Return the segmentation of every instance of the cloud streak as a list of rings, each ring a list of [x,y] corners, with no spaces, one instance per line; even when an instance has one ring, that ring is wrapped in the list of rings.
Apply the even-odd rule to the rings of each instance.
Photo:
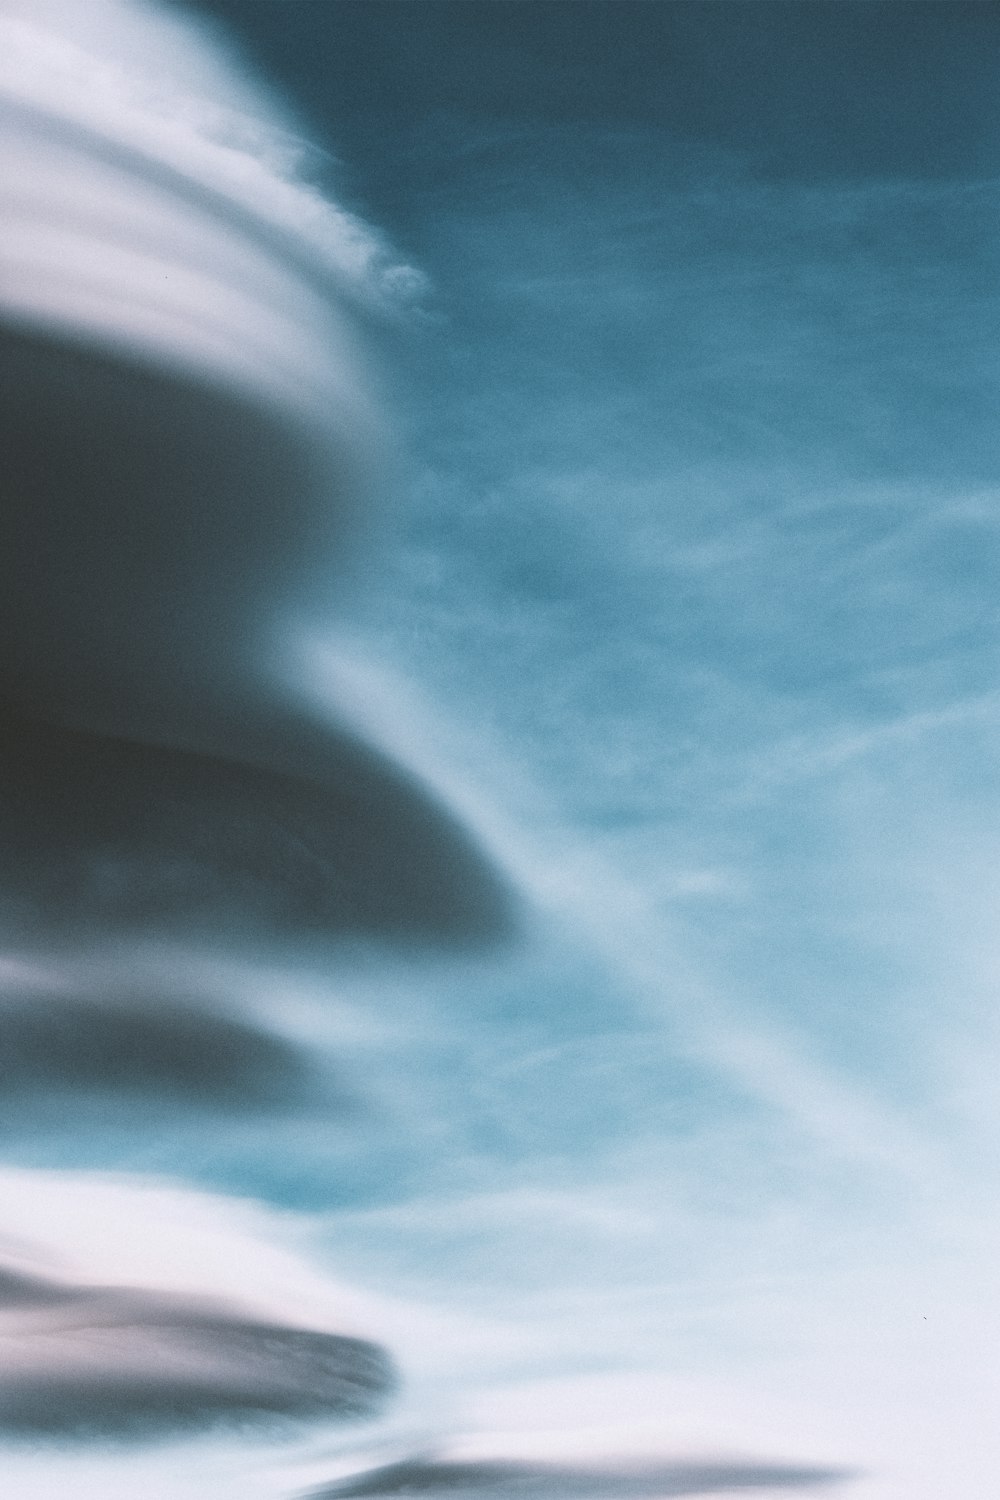
[[[236,1114],[294,1108],[323,1096],[314,1071],[299,1048],[245,1021],[155,994],[132,998],[74,996],[36,990],[26,994],[0,993],[0,1125],[24,1127],[41,1119],[63,1120],[72,1100],[110,1103],[115,1111],[205,1110]]]
[[[0,914],[15,931],[102,936],[125,932],[173,931],[214,943],[239,934],[245,942],[351,934],[459,945],[509,937],[515,925],[515,898],[450,813],[386,758],[342,730],[325,731],[302,718],[262,716],[251,705],[240,720],[238,703],[224,702],[218,718],[240,728],[245,760],[64,728],[0,710],[0,826],[13,857],[0,881]],[[299,763],[291,773],[267,766],[287,758],[290,744]]]
[[[310,1500],[359,1500],[366,1496],[448,1496],[458,1500],[474,1500],[478,1496],[509,1500],[537,1497],[541,1500],[658,1500],[669,1496],[702,1495],[760,1489],[802,1491],[848,1477],[844,1471],[788,1465],[727,1462],[656,1462],[580,1466],[498,1460],[490,1461],[451,1461],[428,1458],[413,1458],[341,1480],[326,1488],[310,1492]]]
[[[261,1319],[210,1301],[134,1289],[66,1284],[8,1269],[0,1277],[0,1430],[12,1435],[78,1439],[136,1438],[226,1423],[261,1423],[273,1418],[332,1419],[370,1417],[395,1385],[390,1360],[378,1346],[366,1341]]]

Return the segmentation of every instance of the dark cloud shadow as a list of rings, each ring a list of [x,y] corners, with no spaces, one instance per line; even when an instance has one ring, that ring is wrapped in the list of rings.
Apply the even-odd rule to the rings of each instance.
[[[350,533],[359,529],[369,486],[348,442],[339,443],[335,424],[326,443],[271,402],[224,390],[219,382],[179,375],[119,346],[105,353],[77,339],[0,328],[0,495],[0,625],[5,645],[0,677],[6,692],[56,717],[128,701],[146,685],[169,693],[171,684],[216,681],[258,656],[277,610],[325,588],[327,599]]]
[[[0,995],[0,1126],[65,1113],[70,1095],[98,1099],[109,1096],[144,1109],[187,1108],[241,1112],[293,1107],[319,1097],[319,1080],[307,1056],[286,1040],[232,1017],[151,996],[142,1001],[79,999],[33,991],[25,995]],[[335,1094],[324,1102],[336,1104]]]
[[[570,1500],[657,1500],[661,1497],[728,1493],[740,1490],[775,1489],[800,1490],[851,1477],[844,1471],[788,1465],[732,1462],[672,1463],[595,1467],[510,1461],[484,1461],[466,1462],[415,1458],[345,1479],[323,1489],[310,1492],[309,1500],[359,1500],[363,1497],[441,1496],[453,1500]]]
[[[317,432],[276,399],[223,389],[219,381],[179,374],[114,344],[104,353],[81,339],[8,329],[0,331],[0,709],[0,838],[7,853],[0,894],[16,925],[79,937],[80,932],[194,926],[219,937],[348,935],[462,946],[505,938],[513,925],[512,894],[469,835],[413,778],[343,727],[306,722],[270,683],[269,667],[287,618],[329,619],[331,578],[341,576],[351,530],[363,529],[376,457],[347,412],[330,412],[329,431]]]
[[[42,1306],[71,1300],[74,1295],[73,1289],[23,1270],[0,1264],[0,1314],[12,1308]]]
[[[312,742],[303,770],[277,771],[259,761],[280,755],[260,730],[258,763],[232,758],[63,727],[0,709],[0,836],[6,856],[0,879],[0,910],[17,932],[74,937],[175,930],[223,941],[238,937],[251,948],[258,941],[346,936],[454,946],[494,942],[510,935],[514,921],[512,895],[451,817],[383,758],[344,733],[291,723],[285,727],[291,741]],[[255,748],[253,721],[248,715],[243,741]]]
[[[366,1340],[280,1324],[195,1299],[119,1288],[75,1287],[16,1271],[0,1273],[0,1433],[27,1439],[150,1439],[193,1428],[266,1423],[275,1419],[359,1419],[374,1416],[396,1384],[391,1362],[384,1349]]]

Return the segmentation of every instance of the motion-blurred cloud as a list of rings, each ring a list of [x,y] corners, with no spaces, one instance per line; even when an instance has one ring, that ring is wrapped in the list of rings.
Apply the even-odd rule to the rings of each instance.
[[[726,1462],[652,1462],[644,1465],[624,1464],[586,1467],[500,1460],[469,1462],[416,1458],[354,1476],[312,1493],[311,1500],[358,1500],[362,1497],[449,1496],[456,1500],[490,1500],[615,1500],[665,1500],[669,1496],[704,1495],[750,1490],[803,1490],[846,1477],[843,1472],[787,1465]]]
[[[164,1293],[68,1284],[0,1268],[0,1430],[15,1434],[101,1440],[110,1436],[148,1438],[159,1432],[231,1422],[266,1421],[269,1417],[334,1418],[371,1416],[394,1385],[390,1361],[378,1346],[362,1340],[263,1320],[225,1306]]]
[[[0,876],[0,920],[17,934],[103,938],[153,929],[216,943],[240,938],[247,943],[344,935],[465,945],[510,935],[514,921],[514,897],[444,806],[425,795],[407,773],[345,730],[328,729],[276,708],[266,715],[243,697],[221,701],[204,733],[240,741],[241,759],[66,728],[0,710],[0,830],[12,858]]]
[[[93,8],[7,4],[0,12],[0,106],[10,135],[0,179],[5,228],[0,296],[0,383],[3,392],[0,625],[5,643],[0,688],[9,705],[29,706],[45,723],[4,716],[5,817],[31,904],[57,925],[132,923],[177,914],[216,927],[242,907],[238,920],[440,937],[499,935],[510,919],[498,882],[444,809],[341,725],[311,726],[288,707],[273,664],[293,615],[330,612],[352,533],[373,530],[383,443],[359,342],[359,307],[398,300],[407,277],[377,236],[327,199],[304,175],[291,128],[262,90],[169,13],[124,1]],[[181,748],[259,760],[263,769],[182,759]],[[265,768],[305,770],[315,789],[268,781]],[[143,740],[143,745],[72,738],[85,729]]]
[[[209,1009],[203,1004],[177,1001],[156,993],[136,996],[75,996],[36,990],[25,992],[0,991],[0,1128],[29,1126],[47,1118],[65,1120],[74,1100],[113,1102],[114,1111],[204,1110],[238,1114],[274,1111],[323,1098],[307,1056],[289,1042],[239,1018]],[[324,1101],[328,1109],[336,1111],[336,1094]]]

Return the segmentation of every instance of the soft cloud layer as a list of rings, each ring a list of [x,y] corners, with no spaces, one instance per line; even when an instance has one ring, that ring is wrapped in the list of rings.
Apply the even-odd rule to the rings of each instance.
[[[450,815],[405,774],[336,725],[328,730],[292,714],[267,713],[236,695],[212,706],[210,719],[192,731],[208,741],[230,738],[240,744],[243,760],[173,748],[178,726],[163,727],[167,746],[61,728],[16,714],[0,713],[0,762],[4,774],[0,821],[13,861],[0,883],[0,917],[12,932],[104,939],[126,932],[170,931],[205,942],[310,939],[347,934],[460,945],[508,935],[514,926],[514,898]]]
[[[330,582],[353,536],[371,530],[371,507],[379,491],[382,445],[355,327],[358,302],[406,279],[377,239],[299,175],[287,128],[262,91],[228,62],[197,34],[157,8],[123,2],[96,6],[5,6],[0,13],[0,98],[9,146],[0,178],[5,224],[0,360],[5,406],[4,466],[15,482],[3,511],[5,690],[63,716],[114,718],[120,728],[134,727],[139,698],[189,697],[207,677],[261,676],[277,615],[307,598],[328,611],[338,591]],[[52,412],[58,412],[59,442],[51,442]]]
[[[147,1438],[160,1432],[237,1421],[263,1421],[270,1417],[355,1418],[370,1415],[394,1384],[388,1358],[372,1343],[261,1320],[221,1305],[131,1289],[71,1285],[15,1272],[0,1275],[0,1343],[3,1371],[0,1381],[0,1430],[15,1434],[97,1440],[115,1436]]]
[[[462,947],[511,934],[514,898],[451,813],[345,725],[305,719],[273,674],[288,612],[329,615],[351,534],[370,530],[383,453],[357,330],[363,318],[406,300],[420,279],[394,262],[380,239],[324,196],[279,110],[195,29],[148,5],[7,5],[0,9],[0,104],[10,145],[0,183],[6,225],[0,316],[0,376],[4,384],[3,633],[0,824],[8,854],[0,927],[38,961],[11,962],[0,1006],[0,1060],[6,1150],[70,1162],[136,1152],[146,1170],[183,1171],[216,1128],[227,1151],[249,1118],[264,1135],[272,1112],[290,1132],[304,1111],[325,1139],[342,1108],[328,1068],[285,1036],[170,981],[135,992],[128,979],[139,940],[171,941],[183,965],[205,947],[273,957],[282,944],[350,939]],[[286,1418],[372,1418],[395,1383],[390,1357],[373,1341],[341,1332],[328,1283],[285,1262],[288,1284],[261,1299],[254,1233],[185,1234],[189,1203],[77,1176],[46,1179],[30,1173],[8,1179],[0,1232],[18,1258],[0,1278],[0,1428],[7,1438],[108,1440]]]
[[[290,1043],[236,1017],[154,993],[130,997],[72,996],[37,988],[28,992],[0,991],[0,1128],[30,1128],[47,1119],[64,1122],[75,1104],[110,1109],[115,1113],[192,1109],[244,1113],[288,1109],[317,1098],[317,1082],[304,1055]]]
[[[0,526],[3,724],[0,733],[6,796],[0,815],[14,858],[1,902],[15,931],[35,925],[76,937],[140,928],[381,935],[446,942],[497,938],[511,926],[511,900],[449,814],[338,723],[319,730],[290,707],[273,671],[290,612],[329,618],[351,533],[372,531],[382,449],[357,332],[358,302],[378,292],[388,260],[379,240],[301,177],[281,117],[261,90],[192,28],[147,5],[4,9],[0,102],[13,142],[0,182],[9,228],[0,310],[0,369],[5,391],[4,467],[11,480]]]
[[[247,98],[243,113],[217,101],[209,80],[226,70],[207,50],[202,75],[184,65],[197,40],[171,47],[184,33],[155,9],[124,4],[95,8],[50,6],[28,21],[21,6],[0,15],[4,41],[0,88],[9,144],[0,190],[5,207],[2,371],[12,416],[5,464],[19,479],[20,504],[5,507],[4,548],[15,584],[17,549],[33,544],[48,607],[68,588],[78,636],[71,680],[83,695],[98,649],[106,662],[150,663],[171,628],[174,648],[213,656],[237,622],[226,618],[248,596],[258,619],[289,588],[289,562],[313,563],[319,547],[329,568],[376,488],[375,420],[356,346],[347,328],[346,299],[372,285],[377,239],[297,180],[265,97],[246,82],[227,91]],[[16,589],[4,620],[13,663],[38,699],[58,643],[27,589]],[[59,407],[62,442],[48,444],[45,412]],[[42,539],[23,505],[54,516]],[[122,520],[140,496],[146,523],[136,528]],[[218,599],[210,628],[201,592],[207,587]],[[97,609],[110,617],[90,649]],[[104,549],[86,542],[97,531]]]
[[[657,1500],[661,1497],[735,1492],[745,1490],[800,1491],[843,1477],[835,1472],[786,1466],[731,1463],[650,1463],[644,1466],[566,1467],[508,1460],[469,1462],[416,1458],[340,1481],[314,1494],[316,1500],[351,1500],[361,1496],[448,1495],[464,1500],[477,1496],[515,1497],[536,1496],[559,1500]]]

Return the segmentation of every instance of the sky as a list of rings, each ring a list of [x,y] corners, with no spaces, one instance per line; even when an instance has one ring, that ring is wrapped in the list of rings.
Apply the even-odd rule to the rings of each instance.
[[[32,1375],[0,1400],[10,1470],[25,1500],[146,1494],[153,1500],[420,1492],[496,1497],[818,1493],[855,1500],[971,1500],[995,1487],[1000,1156],[996,990],[998,648],[997,241],[1000,15],[993,4],[696,0],[194,0],[171,11],[51,4],[51,25],[149,88],[108,124],[85,88],[45,106],[123,143],[148,166],[112,189],[80,145],[115,225],[143,208],[148,243],[216,277],[211,297],[185,278],[169,319],[139,319],[152,272],[87,304],[46,289],[45,315],[141,352],[141,401],[113,384],[103,416],[162,463],[153,403],[194,434],[168,474],[187,550],[125,539],[88,595],[46,610],[3,693],[47,716],[77,693],[59,748],[15,715],[1,746],[7,781],[48,810],[29,768],[41,754],[63,788],[59,826],[3,897],[8,941],[0,1250],[33,1281],[31,1308],[95,1296],[142,1380],[170,1354],[245,1425],[169,1437],[170,1414],[198,1406],[189,1373],[126,1444],[107,1413],[76,1415],[78,1351],[38,1355],[41,1320],[8,1333]],[[67,804],[126,807],[114,872],[51,915],[96,835]],[[317,1422],[301,1392],[329,1380],[380,1390],[360,1427]],[[16,351],[4,368],[56,424],[69,356],[60,343],[53,366]],[[334,488],[355,549],[327,591],[325,514]],[[199,531],[200,474],[229,467],[223,526]],[[204,432],[150,372],[214,392]],[[34,1417],[31,1402],[58,1369],[71,1417]],[[50,600],[70,547],[61,539],[38,576]],[[224,561],[230,626],[204,585]],[[40,836],[4,813],[8,844],[31,850]],[[231,1372],[247,1348],[257,1362],[250,1395]],[[303,1419],[289,1432],[253,1425],[265,1410]],[[101,1043],[84,1068],[79,1043],[96,1015]],[[149,568],[187,584],[146,595]],[[208,236],[206,193],[230,205]],[[319,867],[334,869],[334,898],[315,895]],[[108,733],[143,744],[106,759]],[[224,750],[239,772],[190,759]],[[325,1344],[288,1343],[304,1322]],[[215,1364],[198,1339],[214,1317]]]

